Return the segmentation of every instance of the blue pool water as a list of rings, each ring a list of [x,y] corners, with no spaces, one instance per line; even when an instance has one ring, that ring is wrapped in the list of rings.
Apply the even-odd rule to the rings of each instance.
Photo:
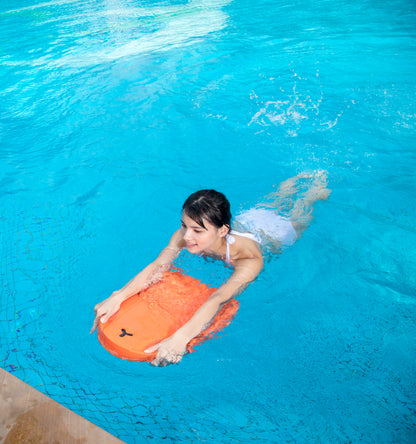
[[[416,443],[416,280],[416,178],[416,5],[410,0],[379,2],[372,0],[333,1],[237,0],[145,1],[133,0],[9,0],[0,3],[0,209],[1,257],[0,366],[128,443],[193,441],[230,442]],[[194,190],[213,186],[227,194],[235,212],[254,204],[290,175],[317,169],[327,170],[332,194],[327,202],[317,204],[313,224],[296,244],[268,262],[262,275],[241,297],[238,315],[220,338],[208,342],[176,366],[161,368],[117,359],[105,351],[90,333],[94,305],[125,284],[163,248],[179,222],[181,202]],[[183,254],[177,263],[189,273],[217,286],[229,273],[220,263],[211,263]]]

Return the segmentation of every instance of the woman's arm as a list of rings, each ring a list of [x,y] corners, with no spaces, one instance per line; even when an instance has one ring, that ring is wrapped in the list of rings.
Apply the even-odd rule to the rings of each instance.
[[[167,247],[162,250],[157,259],[147,266],[121,289],[112,293],[110,297],[95,306],[95,319],[90,333],[94,332],[98,325],[99,321],[105,322],[115,313],[119,310],[121,303],[130,297],[138,293],[151,285],[161,279],[163,273],[168,270],[171,264],[176,258],[181,250],[184,246],[183,238],[179,229],[172,237]]]
[[[151,353],[157,350],[158,354],[152,364],[162,366],[179,362],[186,351],[186,347],[189,341],[200,334],[209,324],[224,304],[241,293],[258,275],[263,267],[263,261],[261,256],[253,258],[237,260],[235,266],[235,271],[227,282],[218,288],[210,297],[196,312],[193,317],[170,337],[150,348],[145,351]]]

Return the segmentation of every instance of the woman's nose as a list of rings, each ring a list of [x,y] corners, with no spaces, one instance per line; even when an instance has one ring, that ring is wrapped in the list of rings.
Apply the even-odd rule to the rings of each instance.
[[[186,240],[189,240],[190,238],[190,231],[188,230],[186,230],[183,237],[185,241]]]

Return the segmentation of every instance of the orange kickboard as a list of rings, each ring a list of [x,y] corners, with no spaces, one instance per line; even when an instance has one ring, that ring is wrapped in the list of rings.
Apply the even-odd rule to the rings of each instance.
[[[145,290],[123,302],[118,312],[105,323],[100,322],[97,330],[100,343],[112,354],[123,359],[137,361],[151,361],[156,357],[156,353],[143,353],[146,349],[170,336],[183,325],[190,320],[199,307],[204,304],[216,289],[208,286],[189,276],[176,271],[169,271],[164,274],[162,279]],[[187,352],[193,352],[195,346],[210,338],[229,324],[237,312],[239,305],[238,300],[232,299],[221,308],[207,329],[188,343]]]

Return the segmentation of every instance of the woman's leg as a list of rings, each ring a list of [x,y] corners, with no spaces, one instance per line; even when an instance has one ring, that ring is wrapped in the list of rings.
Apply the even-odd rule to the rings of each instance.
[[[314,203],[319,200],[326,200],[332,191],[327,188],[327,171],[318,171],[313,174],[313,178],[312,182],[303,195],[304,196],[299,197],[293,202],[293,206],[289,214],[290,219],[294,228],[295,228],[298,238],[310,224],[312,217]]]
[[[273,253],[281,252],[281,247],[292,245],[309,225],[312,219],[313,204],[318,200],[325,200],[331,192],[327,187],[327,174],[324,170],[310,173],[302,173],[286,180],[280,184],[277,190],[268,195],[252,209],[243,212],[233,221],[233,226],[236,231],[250,231],[262,239],[263,248],[267,247],[267,250]],[[277,215],[284,216],[277,219],[269,215]],[[289,217],[291,224],[287,221]]]
[[[288,214],[294,205],[295,199],[295,195],[304,189],[308,182],[314,177],[312,173],[303,172],[280,183],[278,189],[266,196],[261,206],[275,209],[281,214]]]

